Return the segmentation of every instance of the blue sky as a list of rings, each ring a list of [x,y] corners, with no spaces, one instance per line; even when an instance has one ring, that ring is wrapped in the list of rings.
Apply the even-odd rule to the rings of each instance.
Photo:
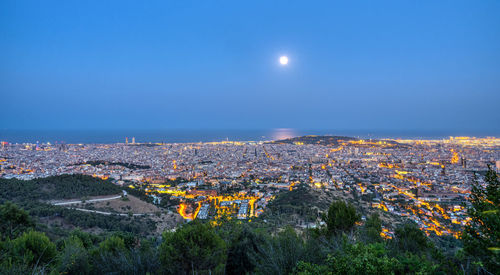
[[[500,1],[180,1],[3,1],[0,6],[0,129],[266,129],[270,128],[333,129],[447,130],[500,132]],[[279,66],[279,55],[287,55],[291,61],[287,66]]]

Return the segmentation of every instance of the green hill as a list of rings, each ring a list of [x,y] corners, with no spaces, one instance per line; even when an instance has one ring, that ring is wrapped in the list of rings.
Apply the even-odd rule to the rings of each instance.
[[[122,193],[122,188],[114,184],[110,181],[83,175],[62,175],[44,178],[39,178],[27,181],[14,179],[0,179],[0,204],[9,201],[13,202],[17,204],[28,211],[32,216],[36,217],[36,221],[43,231],[55,235],[64,234],[70,229],[79,228],[93,232],[122,231],[145,235],[152,233],[156,228],[156,223],[148,216],[138,216],[128,217],[113,215],[104,215],[79,211],[65,207],[52,205],[48,201],[67,199],[79,199],[96,196],[114,195]]]
[[[91,196],[111,195],[121,193],[121,188],[110,181],[83,175],[63,175],[44,178],[39,178],[27,181],[14,179],[0,179],[0,202],[7,200],[14,201],[40,201],[81,198]]]
[[[308,136],[303,136],[273,141],[269,142],[269,144],[290,144],[313,145],[319,145],[335,147],[341,146],[364,147],[397,148],[406,148],[410,147],[410,145],[398,143],[398,142],[390,140],[381,140],[373,139],[365,140],[357,138],[352,137],[340,136],[326,136],[306,135]]]

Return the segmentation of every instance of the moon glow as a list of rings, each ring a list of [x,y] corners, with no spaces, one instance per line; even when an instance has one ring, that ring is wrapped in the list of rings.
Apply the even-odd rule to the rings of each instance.
[[[288,57],[286,56],[281,56],[279,60],[280,64],[284,66],[288,64]]]

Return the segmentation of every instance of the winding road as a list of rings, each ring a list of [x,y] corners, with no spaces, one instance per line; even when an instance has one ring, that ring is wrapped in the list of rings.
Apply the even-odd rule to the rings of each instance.
[[[71,201],[63,202],[55,202],[51,204],[59,206],[65,205],[78,204],[82,203],[87,203],[103,201],[112,200],[121,198],[121,195],[117,195],[117,196],[101,198],[97,199],[93,199],[85,200],[85,202],[83,202],[80,198],[80,200]]]
[[[97,202],[104,201],[119,199],[123,196],[121,195],[113,195],[113,196],[95,199],[91,199],[87,200],[86,199],[84,203],[81,199],[79,200],[68,201],[62,202],[52,202],[52,205],[61,206],[76,204],[87,203]],[[130,216],[129,215],[128,213],[116,213],[100,211],[96,210],[92,210],[80,208],[71,207],[69,208],[77,210],[79,211],[106,215]],[[149,213],[143,213],[139,214],[131,214],[134,216],[139,216],[152,215]]]
[[[80,211],[93,213],[107,215],[112,215],[125,216],[129,216],[129,214],[123,213],[117,213],[105,212],[101,211],[93,210],[78,208],[70,208],[73,209]],[[145,213],[141,214],[131,214],[134,216],[138,216],[151,215],[148,213]]]

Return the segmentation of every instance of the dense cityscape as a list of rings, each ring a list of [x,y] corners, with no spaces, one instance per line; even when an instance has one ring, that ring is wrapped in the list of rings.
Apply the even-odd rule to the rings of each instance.
[[[0,152],[0,175],[4,178],[15,178],[25,180],[67,174],[83,174],[110,180],[117,185],[142,189],[158,205],[165,194],[177,198],[176,211],[187,221],[197,219],[214,221],[223,216],[229,216],[242,220],[251,220],[265,212],[267,204],[281,192],[291,191],[302,183],[318,190],[365,202],[364,206],[386,212],[415,221],[422,230],[429,234],[459,236],[459,232],[468,221],[464,207],[473,181],[484,184],[483,177],[477,175],[490,167],[500,169],[500,138],[451,137],[447,139],[427,140],[392,139],[376,140],[367,140],[344,137],[305,136],[297,138],[268,142],[220,142],[163,144],[157,143],[137,143],[134,137],[115,144],[61,144],[39,143],[13,144],[2,141]],[[385,238],[393,238],[393,228],[385,224],[381,235]],[[319,219],[304,226],[314,227],[321,223]]]

